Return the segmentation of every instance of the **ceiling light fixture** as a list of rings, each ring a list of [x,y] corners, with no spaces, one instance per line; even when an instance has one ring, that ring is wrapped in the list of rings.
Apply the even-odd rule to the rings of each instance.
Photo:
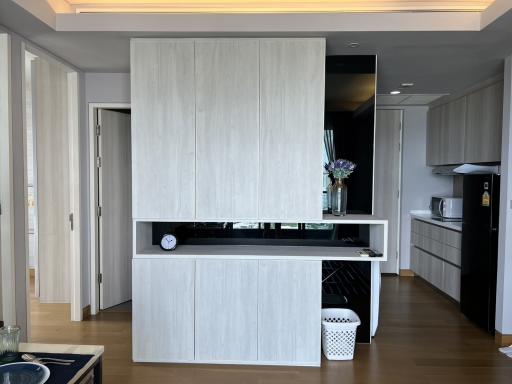
[[[402,83],[401,86],[403,88],[409,88],[414,86],[414,83],[412,82],[404,82],[406,83]]]
[[[347,45],[351,48],[358,48],[360,45],[360,43],[356,42],[351,42]]]
[[[395,91],[391,91],[390,94],[393,95],[397,95],[401,93],[401,91],[399,90],[393,90]]]

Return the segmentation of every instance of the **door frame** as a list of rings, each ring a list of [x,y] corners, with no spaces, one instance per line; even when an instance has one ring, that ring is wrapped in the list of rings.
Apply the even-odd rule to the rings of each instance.
[[[11,93],[11,39],[9,34],[0,30],[0,49],[6,52],[5,56],[0,56],[0,72],[0,78],[7,81],[0,81],[0,94],[5,94],[5,107],[6,119],[0,122],[0,154],[4,154],[6,160],[4,164],[0,159],[0,187],[1,207],[2,213],[0,217],[0,273],[2,277],[0,289],[0,312],[5,323],[10,324],[16,323],[15,272],[14,243],[13,180],[12,126]],[[0,110],[3,110],[4,106],[0,106]]]
[[[96,159],[97,155],[96,138],[97,110],[102,109],[131,109],[131,103],[118,103],[114,102],[98,103],[92,102],[88,104],[88,119],[89,141],[88,145],[89,161],[89,224],[90,272],[90,295],[91,315],[96,315],[99,311],[99,284],[98,279],[99,265],[98,238],[97,233],[98,229],[97,222],[97,203],[96,190],[97,186]]]
[[[24,180],[25,202],[25,244],[26,250],[25,259],[27,278],[27,305],[30,306],[30,294],[28,280],[28,201],[27,197],[28,185],[26,157],[27,149],[27,123],[25,113],[26,84],[25,73],[25,52],[29,52],[62,68],[67,72],[68,82],[68,100],[69,104],[68,119],[70,179],[70,211],[73,215],[73,229],[70,233],[70,248],[71,252],[70,259],[70,295],[71,321],[82,321],[81,259],[80,236],[81,231],[80,202],[80,168],[79,164],[80,144],[80,96],[79,71],[75,68],[50,55],[31,44],[22,41],[22,92],[24,148]],[[30,323],[30,316],[27,316],[28,322],[28,328]]]

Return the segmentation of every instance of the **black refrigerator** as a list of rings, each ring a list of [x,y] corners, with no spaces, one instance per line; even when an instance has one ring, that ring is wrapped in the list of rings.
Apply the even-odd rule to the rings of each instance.
[[[463,175],[463,213],[462,236],[461,283],[460,305],[462,313],[469,319],[488,332],[494,335],[495,329],[496,290],[499,211],[500,179],[499,175],[489,174]]]

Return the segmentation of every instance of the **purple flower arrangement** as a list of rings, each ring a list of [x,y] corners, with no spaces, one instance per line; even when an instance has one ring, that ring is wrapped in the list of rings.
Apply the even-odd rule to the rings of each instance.
[[[338,159],[325,165],[326,170],[336,179],[344,179],[351,175],[356,168],[356,164],[348,160],[344,159]]]

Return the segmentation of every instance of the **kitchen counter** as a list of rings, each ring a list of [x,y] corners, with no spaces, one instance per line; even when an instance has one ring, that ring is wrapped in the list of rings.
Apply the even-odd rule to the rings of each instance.
[[[459,232],[462,232],[462,222],[444,222],[436,220],[431,218],[431,214],[423,211],[421,212],[411,212],[411,218],[419,220],[445,228]]]

